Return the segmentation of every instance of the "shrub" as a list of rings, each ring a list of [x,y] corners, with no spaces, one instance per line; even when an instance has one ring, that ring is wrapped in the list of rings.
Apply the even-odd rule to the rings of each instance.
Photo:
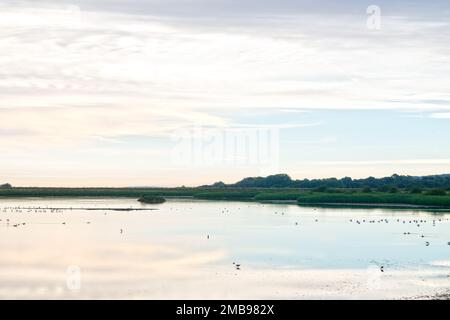
[[[427,195],[440,196],[445,196],[447,194],[446,190],[440,189],[433,189],[426,192]]]
[[[254,199],[258,201],[265,201],[282,200],[286,201],[287,200],[297,200],[299,196],[300,196],[305,193],[297,192],[275,192],[271,193],[260,193],[255,196]]]
[[[398,193],[399,191],[399,189],[395,187],[391,187],[389,190],[389,193]]]
[[[377,188],[377,191],[382,192],[389,192],[391,188],[390,186],[381,186]]]
[[[151,204],[157,204],[164,203],[165,201],[165,199],[163,197],[150,195],[145,195],[138,199],[139,202]]]
[[[249,191],[244,190],[240,191],[215,191],[195,193],[194,198],[209,200],[249,200],[254,198],[258,193],[257,191]]]
[[[410,190],[411,195],[412,194],[420,194],[422,193],[422,189],[417,187],[413,188]]]
[[[316,192],[327,192],[328,188],[325,186],[321,186],[315,189],[313,190]]]

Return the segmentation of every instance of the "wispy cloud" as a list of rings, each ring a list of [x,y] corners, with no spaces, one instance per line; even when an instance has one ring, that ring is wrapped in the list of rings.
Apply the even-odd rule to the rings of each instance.
[[[440,113],[432,113],[431,116],[432,118],[441,119],[450,119],[450,112],[442,112]]]
[[[249,107],[262,108],[343,108],[364,109],[381,108],[408,109],[412,108],[435,109],[450,86],[448,75],[450,46],[439,40],[448,32],[449,23],[386,15],[382,30],[374,32],[365,28],[366,14],[362,9],[360,15],[340,13],[318,13],[312,10],[294,12],[289,15],[273,12],[270,17],[242,15],[246,10],[212,20],[204,16],[198,22],[183,15],[174,16],[128,13],[118,13],[117,8],[124,8],[124,2],[116,1],[109,5],[103,1],[90,3],[80,2],[81,12],[71,6],[5,6],[0,15],[1,78],[2,106],[12,104],[21,106],[61,105],[69,103],[61,97],[71,96],[71,104],[90,105],[107,97],[134,100],[137,96],[146,102],[146,108],[156,107],[172,108],[182,106],[189,110],[208,107],[211,114],[215,109]],[[427,95],[427,99],[412,106],[409,98],[412,92],[416,96]],[[275,4],[269,2],[250,5],[265,12]],[[148,8],[159,7],[160,2],[148,2]],[[439,104],[439,108],[449,108],[448,104]],[[224,6],[225,2],[217,1],[216,6]],[[135,2],[135,9],[144,6]],[[286,2],[286,9],[295,4]]]
[[[356,161],[318,161],[313,164],[320,165],[343,165],[347,166],[349,165],[364,166],[379,165],[406,164],[410,165],[411,164],[418,165],[441,164],[450,164],[450,159],[405,159],[401,160],[378,160]]]

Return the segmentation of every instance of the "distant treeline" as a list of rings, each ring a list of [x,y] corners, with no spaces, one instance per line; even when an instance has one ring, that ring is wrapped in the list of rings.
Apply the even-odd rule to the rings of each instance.
[[[450,190],[450,174],[423,176],[405,176],[395,174],[389,177],[379,178],[370,177],[363,179],[353,179],[349,177],[338,179],[337,178],[292,180],[287,174],[278,174],[265,177],[249,177],[233,184],[226,184],[222,182],[218,182],[212,185],[206,185],[201,188],[293,188],[311,189],[320,188],[371,188],[380,190],[385,189],[385,191],[391,188],[407,189],[422,188],[426,189],[435,188]]]

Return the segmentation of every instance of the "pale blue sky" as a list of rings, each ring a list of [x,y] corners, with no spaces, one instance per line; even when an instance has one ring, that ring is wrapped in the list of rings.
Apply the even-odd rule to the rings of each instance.
[[[284,172],[295,178],[384,176],[395,173],[417,175],[450,173],[450,3],[436,0],[431,4],[421,1],[311,1],[142,0],[12,1],[0,0],[0,153],[0,181],[20,185],[64,186],[197,185],[221,180],[232,182],[247,176]],[[270,134],[256,149],[240,153],[223,145],[235,139],[242,142],[252,134]],[[380,29],[368,29],[366,8],[376,4],[381,10]]]

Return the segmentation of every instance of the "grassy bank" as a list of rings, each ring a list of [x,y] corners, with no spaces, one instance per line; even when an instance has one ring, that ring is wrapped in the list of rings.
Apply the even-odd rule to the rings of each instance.
[[[6,189],[0,190],[0,197],[126,197],[137,198],[144,195],[178,197],[193,196],[195,192],[194,189],[188,188],[172,188],[168,189],[144,188],[13,188],[11,189]]]
[[[305,194],[305,191],[301,192],[297,191],[298,192],[265,192],[259,193],[255,196],[255,200],[260,201],[294,201],[298,199],[301,196]]]
[[[194,198],[200,199],[211,200],[254,200],[256,195],[258,194],[258,191],[246,191],[244,190],[240,191],[236,191],[230,190],[232,191],[213,191],[196,193],[194,194]]]
[[[352,204],[391,205],[425,206],[430,207],[450,208],[450,194],[444,192],[443,194],[425,190],[419,193],[411,193],[404,190],[392,193],[382,192],[362,192],[362,190],[348,189],[337,189],[321,192],[302,189],[265,189],[261,188],[221,189],[197,188],[13,188],[0,190],[0,197],[121,197],[140,198],[144,196],[152,197],[192,197],[196,199],[215,200],[274,202],[279,201],[296,201],[300,205]]]
[[[319,204],[380,204],[410,205],[419,206],[442,207],[446,207],[450,208],[450,195],[437,196],[422,194],[416,194],[398,193],[394,194],[386,193],[351,193],[307,193],[299,196],[297,199],[298,205]]]

